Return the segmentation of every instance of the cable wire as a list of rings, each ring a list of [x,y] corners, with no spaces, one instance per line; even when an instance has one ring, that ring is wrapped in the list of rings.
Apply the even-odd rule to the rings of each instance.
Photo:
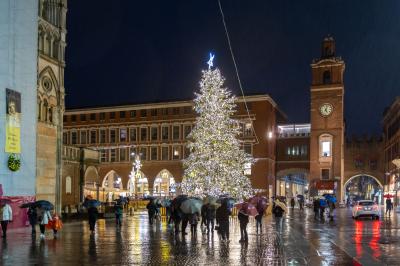
[[[254,128],[254,127],[250,114],[243,90],[241,81],[237,65],[233,51],[229,34],[225,19],[224,13],[222,7],[220,0],[218,0],[218,3],[222,21],[223,23],[228,44],[231,55],[235,70],[240,89],[242,94],[243,101],[246,109],[249,121],[251,121],[251,124],[254,135],[256,139],[256,144],[258,144],[259,140]]]

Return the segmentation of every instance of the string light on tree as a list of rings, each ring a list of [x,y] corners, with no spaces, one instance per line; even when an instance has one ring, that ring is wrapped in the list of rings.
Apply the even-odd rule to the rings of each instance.
[[[254,163],[252,157],[240,149],[240,143],[237,138],[240,130],[238,121],[232,118],[235,112],[235,97],[233,97],[228,89],[223,87],[224,80],[218,68],[212,70],[214,55],[210,53],[210,58],[208,62],[209,69],[202,72],[202,78],[200,82],[200,92],[195,94],[194,107],[198,115],[193,129],[189,136],[189,140],[188,146],[190,153],[189,157],[183,161],[185,170],[183,180],[181,184],[182,191],[190,195],[201,196],[211,195],[212,196],[218,196],[227,194],[233,197],[240,199],[253,195],[253,190],[249,178],[244,175],[244,166]]]

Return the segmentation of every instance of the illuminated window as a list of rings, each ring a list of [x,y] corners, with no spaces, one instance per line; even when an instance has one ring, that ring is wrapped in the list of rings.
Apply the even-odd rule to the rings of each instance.
[[[173,146],[173,159],[176,160],[180,159],[180,148],[179,146],[175,146],[174,148]]]
[[[250,123],[246,123],[244,127],[244,136],[252,136],[252,124]]]
[[[332,136],[327,134],[323,134],[325,135],[321,135],[319,139],[319,143],[320,157],[327,158],[332,156]]]
[[[127,140],[127,129],[125,128],[121,128],[120,131],[120,142],[126,142]]]

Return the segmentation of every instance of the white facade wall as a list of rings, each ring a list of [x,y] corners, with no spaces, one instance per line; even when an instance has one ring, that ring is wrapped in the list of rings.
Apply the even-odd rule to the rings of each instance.
[[[37,48],[38,14],[38,4],[37,0],[1,0],[0,3],[0,184],[2,184],[4,196],[35,196],[36,165],[36,141],[37,75]],[[21,167],[19,171],[13,173],[9,170],[7,165],[8,155],[5,151],[6,97],[6,88],[21,92]]]

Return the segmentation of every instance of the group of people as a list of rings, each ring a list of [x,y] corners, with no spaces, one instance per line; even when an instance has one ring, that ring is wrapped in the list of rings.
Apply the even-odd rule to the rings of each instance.
[[[28,217],[32,230],[32,235],[36,235],[36,225],[39,224],[40,232],[40,238],[43,239],[45,238],[45,232],[46,228],[53,230],[53,234],[54,238],[57,238],[57,233],[62,227],[62,223],[60,217],[54,212],[52,216],[50,212],[51,211],[40,208],[32,206],[28,209],[27,213]],[[2,230],[2,238],[6,239],[7,235],[7,231],[8,225],[13,219],[13,212],[11,206],[4,202],[0,204],[0,218]]]
[[[328,210],[328,218],[331,220],[333,220],[333,213],[335,208],[335,203],[331,201],[324,198],[315,198],[313,201],[314,218],[316,219],[319,217],[322,221],[325,217],[326,210]]]

